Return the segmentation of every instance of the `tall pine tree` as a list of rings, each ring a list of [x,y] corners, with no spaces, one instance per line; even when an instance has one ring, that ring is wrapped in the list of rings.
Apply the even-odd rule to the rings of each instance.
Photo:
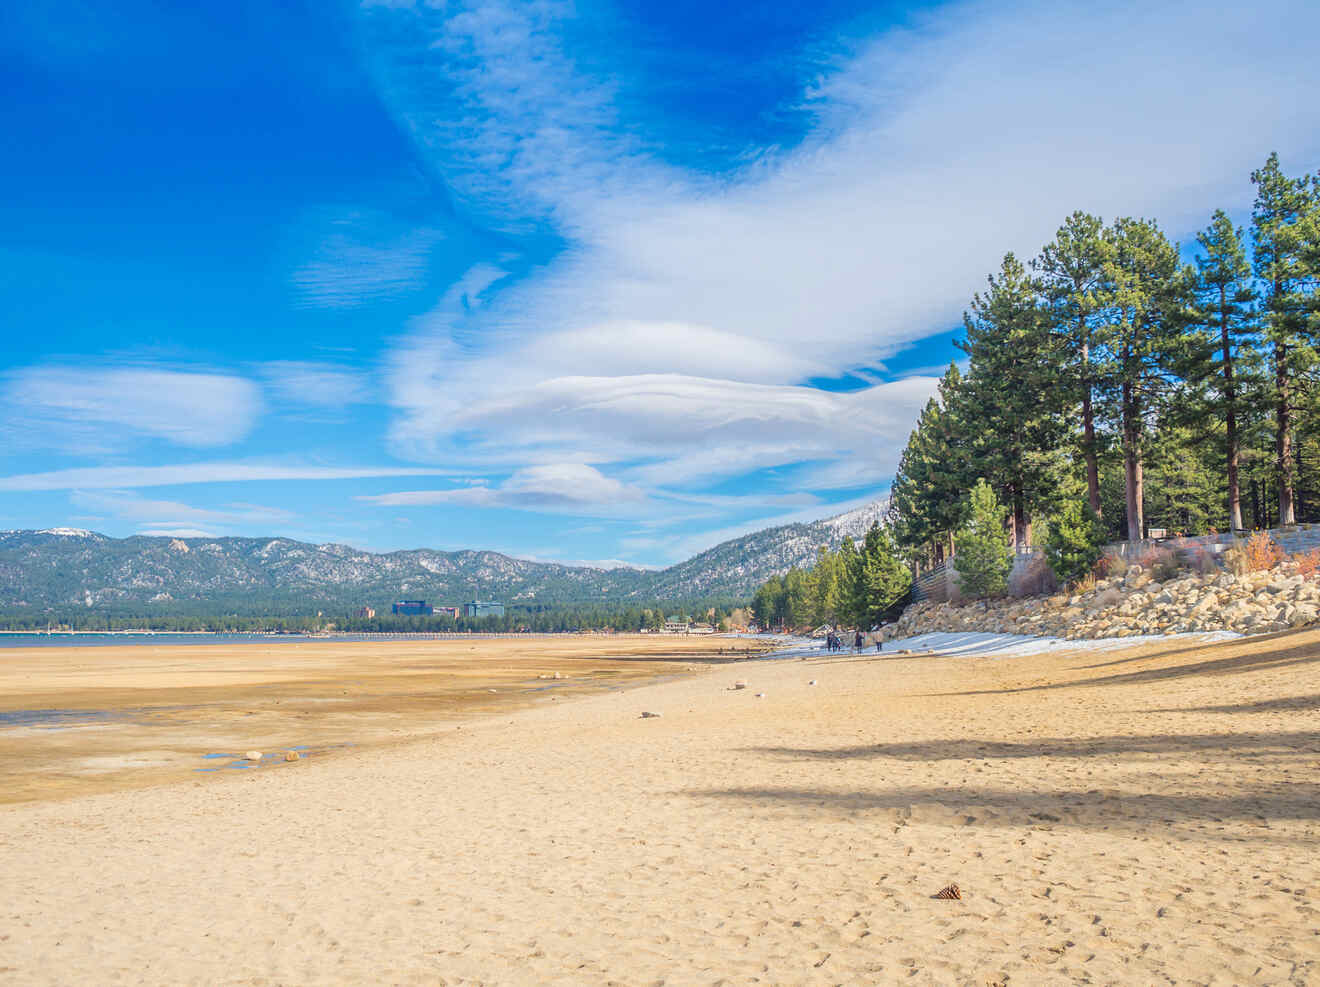
[[[1124,478],[1128,540],[1140,540],[1143,536],[1143,459],[1148,417],[1157,413],[1172,381],[1170,371],[1190,280],[1181,267],[1177,249],[1151,221],[1120,218],[1105,233],[1111,249],[1105,263],[1101,294],[1111,372],[1105,397],[1112,416],[1119,424],[1124,460]]]
[[[1314,278],[1306,242],[1308,219],[1316,207],[1316,187],[1307,179],[1293,179],[1282,173],[1276,153],[1271,154],[1262,168],[1252,173],[1251,179],[1258,189],[1253,209],[1254,269],[1262,288],[1262,318],[1264,334],[1269,346],[1274,408],[1275,472],[1278,500],[1278,524],[1295,524],[1295,465],[1293,448],[1294,418],[1300,397],[1297,392],[1302,377],[1315,364],[1314,329],[1309,323],[1308,285]]]
[[[1001,495],[1011,510],[1013,542],[1020,549],[1030,543],[1030,524],[1033,513],[1048,503],[1059,482],[1051,453],[1066,437],[1059,399],[1063,396],[1056,379],[1057,351],[1046,309],[1040,304],[1039,285],[1012,253],[1005,255],[999,273],[988,278],[988,291],[976,295],[964,320],[965,339],[957,344],[969,357],[969,369],[957,394],[960,419],[976,425],[968,437],[970,458]]]
[[[1099,452],[1094,410],[1095,392],[1100,374],[1092,357],[1097,343],[1096,334],[1102,320],[1100,292],[1109,245],[1104,236],[1102,219],[1078,210],[1070,215],[1033,264],[1050,312],[1052,331],[1060,342],[1057,385],[1080,416],[1079,448],[1085,466],[1088,500],[1093,511],[1100,515],[1102,511],[1098,461]]]

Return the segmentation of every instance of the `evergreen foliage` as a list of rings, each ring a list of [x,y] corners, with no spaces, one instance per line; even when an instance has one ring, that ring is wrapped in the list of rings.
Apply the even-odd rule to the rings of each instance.
[[[1320,176],[1290,177],[1273,154],[1252,176],[1257,196],[1249,232],[1236,228],[1223,210],[1214,212],[1184,264],[1179,250],[1151,220],[1122,217],[1109,222],[1081,210],[1066,217],[1053,238],[1028,265],[1009,254],[968,307],[961,347],[968,356],[964,372],[952,366],[910,435],[893,484],[889,528],[915,573],[940,563],[953,551],[965,567],[962,535],[972,483],[981,477],[1008,512],[1008,540],[1030,544],[1032,519],[1073,517],[1062,492],[1080,489],[1106,540],[1143,539],[1151,526],[1184,535],[1320,519]]]
[[[754,594],[752,611],[761,627],[815,627],[824,624],[871,628],[884,620],[904,601],[911,585],[911,572],[901,558],[889,532],[876,522],[867,532],[859,548],[851,539],[845,539],[837,550],[821,547],[815,565],[809,570],[791,569],[784,576],[768,579]]]
[[[960,589],[966,595],[977,598],[1002,594],[1006,589],[1013,562],[1010,553],[1009,537],[1005,527],[1006,512],[986,480],[979,480],[970,493],[967,525],[958,532],[958,547],[956,563]]]
[[[1090,574],[1102,555],[1105,533],[1103,524],[1085,499],[1076,498],[1063,500],[1057,514],[1051,517],[1045,547],[1046,559],[1055,576],[1062,585],[1075,583]]]

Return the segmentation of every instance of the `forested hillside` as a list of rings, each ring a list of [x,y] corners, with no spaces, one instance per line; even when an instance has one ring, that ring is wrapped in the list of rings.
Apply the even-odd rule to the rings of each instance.
[[[287,539],[134,537],[119,539],[76,529],[0,532],[0,613],[56,616],[92,612],[111,615],[228,614],[259,616],[307,616],[320,612],[343,614],[364,605],[384,611],[399,598],[423,598],[437,604],[456,604],[473,598],[494,599],[525,612],[586,605],[607,610],[655,604],[735,603],[749,599],[756,586],[770,576],[807,563],[823,544],[836,548],[842,540],[860,537],[868,524],[886,510],[885,501],[819,522],[778,526],[722,543],[686,562],[661,571],[592,568],[533,562],[487,551],[446,552],[423,549],[377,554],[342,545],[314,545]]]

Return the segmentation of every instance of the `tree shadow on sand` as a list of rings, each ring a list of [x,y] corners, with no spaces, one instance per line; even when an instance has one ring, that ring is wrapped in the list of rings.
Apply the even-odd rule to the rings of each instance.
[[[901,742],[837,748],[749,747],[745,752],[787,759],[824,760],[879,759],[922,761],[1039,758],[1077,758],[1197,752],[1216,756],[1273,755],[1287,757],[1320,753],[1320,730],[1264,733],[1164,734],[1137,736],[1111,736],[1072,738],[1041,738],[1020,742],[990,741],[971,738]]]
[[[1205,712],[1230,714],[1241,713],[1315,711],[1320,710],[1320,693],[1301,696],[1286,697],[1233,704],[1210,705],[1153,709],[1146,712],[1154,713]]]
[[[1214,658],[1183,665],[1093,677],[1049,684],[931,694],[941,696],[994,695],[1089,687],[1151,683],[1202,676],[1218,676],[1277,669],[1320,662],[1320,649],[1314,641],[1289,647],[1278,647],[1251,654],[1236,654],[1222,658]],[[1205,649],[1195,648],[1142,656],[1143,660],[1160,660],[1191,650],[1200,651]]]
[[[1153,825],[1197,824],[1197,835],[1215,837],[1216,831],[1204,827],[1243,821],[1264,827],[1271,820],[1313,821],[1320,819],[1320,783],[1294,783],[1229,795],[1128,794],[1110,790],[1041,791],[992,788],[902,786],[867,792],[838,792],[801,788],[732,788],[685,792],[689,797],[786,806],[807,810],[892,812],[895,821],[932,822],[952,826],[978,824],[1008,826],[1052,825],[1107,829],[1136,830]]]

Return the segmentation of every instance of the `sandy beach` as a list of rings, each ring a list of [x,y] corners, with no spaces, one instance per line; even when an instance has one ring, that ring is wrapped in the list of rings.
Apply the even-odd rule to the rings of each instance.
[[[292,984],[349,983],[777,983],[1292,983],[1320,982],[1320,832],[1320,631],[1206,644],[1183,639],[1127,650],[977,657],[862,657],[721,665],[654,685],[470,714],[430,725],[428,735],[289,765],[0,807],[5,903],[0,939],[0,977],[11,983]],[[951,881],[962,887],[962,901],[931,897]]]

